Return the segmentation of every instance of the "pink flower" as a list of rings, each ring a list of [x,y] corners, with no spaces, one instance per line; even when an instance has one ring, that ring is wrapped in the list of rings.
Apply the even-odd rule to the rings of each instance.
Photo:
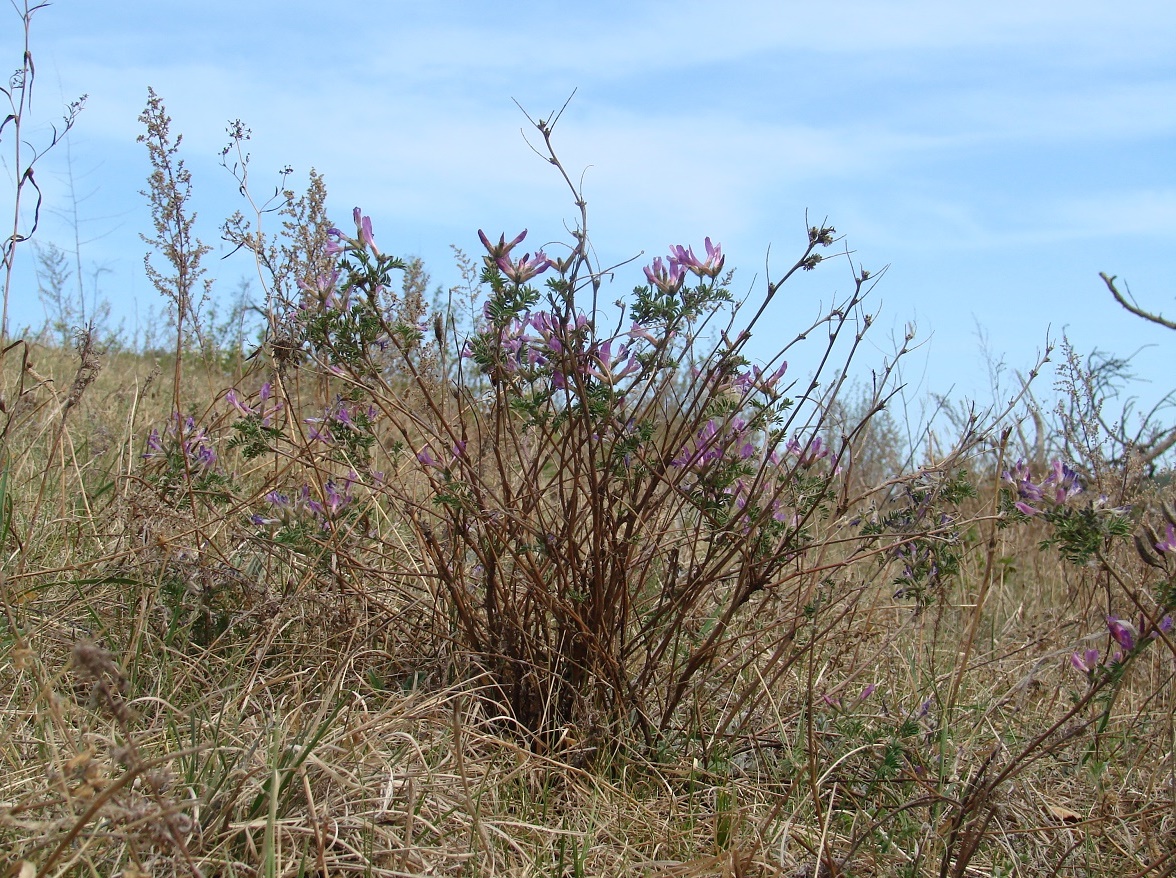
[[[493,260],[497,260],[502,257],[507,255],[513,247],[526,238],[527,230],[525,229],[509,243],[505,240],[505,234],[501,235],[499,242],[493,245],[483,231],[479,229],[478,232],[479,238]]]
[[[700,260],[693,252],[692,247],[688,248],[680,245],[671,245],[670,250],[671,259],[675,261],[684,268],[701,277],[716,278],[721,271],[725,261],[720,245],[712,244],[711,238],[707,237],[704,242],[708,258],[704,261]]]
[[[707,259],[700,269],[700,274],[712,278],[716,278],[723,268],[725,261],[725,257],[722,253],[721,245],[717,244],[712,245],[711,239],[707,236],[704,242],[707,255]]]
[[[1098,666],[1099,652],[1097,649],[1088,649],[1081,653],[1077,652],[1071,655],[1070,660],[1071,664],[1079,671],[1083,673],[1088,674]]]
[[[499,256],[496,261],[498,268],[511,280],[518,284],[522,284],[545,271],[551,264],[542,250],[533,257],[528,253],[516,262],[512,262],[506,254]]]
[[[355,207],[353,211],[353,217],[357,227],[358,240],[378,256],[379,252],[374,243],[371,220],[369,216],[363,215],[359,207]]]
[[[590,365],[587,373],[608,385],[614,385],[623,379],[640,371],[640,364],[635,356],[630,355],[627,347],[621,347],[616,356],[611,353],[611,340],[603,344],[595,356],[600,366]]]
[[[659,343],[657,337],[652,334],[648,329],[635,322],[634,321],[628,334],[632,340],[640,339],[654,345]]]
[[[1108,628],[1110,633],[1113,638],[1125,652],[1129,652],[1135,647],[1135,633],[1130,623],[1112,616],[1108,615],[1107,620]]]
[[[807,446],[802,447],[796,439],[790,440],[786,450],[797,457],[799,467],[810,467],[820,460],[829,456],[829,449],[824,446],[823,439],[819,436],[811,440]]]
[[[670,245],[670,258],[684,268],[697,274],[703,263],[694,254],[692,248],[684,247],[680,245]]]
[[[788,361],[782,361],[781,365],[770,375],[764,381],[765,388],[769,391],[773,389],[775,385],[785,374],[788,368]]]
[[[230,389],[226,394],[225,399],[231,405],[241,414],[246,416],[255,414],[255,411],[241,400],[235,389]]]
[[[345,251],[346,247],[344,243],[345,237],[341,231],[337,228],[331,228],[327,230],[328,241],[325,247],[325,253],[330,256],[339,254]]]
[[[685,276],[685,267],[674,258],[669,258],[668,265],[664,264],[661,257],[656,257],[651,266],[644,267],[644,272],[650,284],[665,294],[672,294],[678,291],[684,282]]]

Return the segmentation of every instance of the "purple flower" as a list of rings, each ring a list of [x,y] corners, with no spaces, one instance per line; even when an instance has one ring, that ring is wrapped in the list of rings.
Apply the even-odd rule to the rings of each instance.
[[[716,278],[724,266],[725,261],[725,257],[722,253],[721,244],[712,244],[711,238],[706,237],[704,242],[707,255],[707,260],[700,268],[700,275]]]
[[[441,465],[437,459],[433,457],[428,448],[426,447],[419,452],[416,456],[419,462],[426,466],[440,469]]]
[[[590,364],[586,370],[587,374],[608,385],[614,386],[623,379],[639,371],[640,365],[635,356],[630,356],[628,346],[621,346],[614,356],[612,349],[613,339],[609,339],[599,346],[594,357],[596,363]]]
[[[340,273],[337,268],[330,271],[318,274],[310,279],[297,279],[297,287],[305,293],[312,293],[319,302],[325,307],[333,307],[346,310],[349,300],[349,293],[345,292],[342,296],[336,294]],[[333,255],[346,249],[340,245],[337,250],[332,251],[328,244],[328,255]]]
[[[1159,552],[1164,553],[1176,552],[1176,528],[1170,522],[1167,526],[1164,540],[1155,543],[1155,547]]]
[[[656,257],[651,266],[644,267],[644,272],[650,284],[655,287],[664,294],[672,294],[677,292],[683,284],[685,277],[685,269],[681,263],[671,257],[668,262],[668,266],[664,264],[661,257]]]
[[[379,255],[379,251],[376,247],[372,230],[372,225],[370,217],[362,214],[359,207],[355,207],[353,211],[353,217],[357,227],[358,239],[365,246],[371,250],[374,254]]]
[[[1173,619],[1171,614],[1165,614],[1156,624],[1154,628],[1150,631],[1149,637],[1152,639],[1157,639],[1163,634],[1171,633],[1173,626]],[[1140,626],[1141,631],[1145,627],[1146,619],[1141,613]]]
[[[676,467],[684,467],[703,466],[720,459],[723,454],[718,441],[718,423],[715,419],[711,419],[699,430],[695,440],[681,450],[670,464]]]
[[[527,234],[527,230],[525,229],[509,243],[505,240],[505,234],[501,235],[499,242],[493,245],[489,239],[483,231],[479,228],[478,235],[483,245],[489,253],[491,259],[496,260],[508,254],[512,248],[523,241]]]
[[[782,361],[781,365],[770,375],[765,378],[763,382],[764,389],[770,392],[776,384],[785,374],[788,368],[788,361]]]
[[[1108,615],[1107,620],[1109,632],[1113,638],[1125,652],[1129,652],[1135,647],[1135,633],[1130,623],[1112,616]]]
[[[217,458],[215,450],[208,445],[200,444],[190,456],[191,463],[197,467],[206,471],[210,470],[215,466]]]
[[[811,440],[807,446],[802,447],[796,439],[791,440],[786,448],[788,452],[796,456],[799,467],[810,467],[818,461],[829,456],[829,449],[824,446],[823,439],[818,436]]]
[[[1077,473],[1068,467],[1060,459],[1054,461],[1051,465],[1051,472],[1042,484],[1043,488],[1048,485],[1054,489],[1054,501],[1056,505],[1062,505],[1070,498],[1082,492],[1083,488],[1079,482]]]
[[[670,245],[670,258],[685,269],[698,274],[703,264],[694,254],[692,248],[684,247],[680,245]]]
[[[143,457],[148,457],[164,453],[164,447],[158,429],[152,429],[147,440],[147,445],[148,451]]]
[[[334,441],[329,428],[326,424],[327,418],[307,418],[303,421],[309,426],[308,438],[314,441],[318,441],[328,445]],[[324,424],[320,427],[315,425],[319,424]]]
[[[703,262],[693,252],[692,247],[688,248],[678,245],[671,245],[670,250],[671,258],[684,268],[700,277],[707,277],[714,278],[718,276],[725,262],[720,245],[713,244],[709,236],[705,240],[707,259]]]
[[[247,416],[257,413],[250,407],[241,400],[235,389],[230,389],[226,394],[225,399],[231,405],[240,413]]]
[[[1015,485],[1019,496],[1023,499],[1034,501],[1040,500],[1042,496],[1041,489],[1031,481],[1031,473],[1027,463],[1023,460],[1019,460],[1012,471],[1006,471],[1002,473],[1002,479]]]
[[[1070,658],[1071,664],[1079,671],[1086,674],[1090,674],[1098,665],[1099,653],[1098,649],[1088,649],[1081,653],[1077,652],[1073,653]]]
[[[352,498],[348,492],[350,485],[350,480],[347,481],[341,493],[333,480],[328,480],[324,487],[327,503],[327,507],[333,516],[341,509],[351,502]]]
[[[276,490],[272,490],[265,495],[265,500],[271,505],[283,509],[289,509],[291,504],[289,498],[285,495]]]
[[[516,262],[512,262],[508,255],[503,255],[498,257],[495,264],[508,278],[517,284],[522,284],[545,271],[551,264],[545,255],[543,251],[539,251],[533,257],[528,253]]]
[[[1025,515],[1032,516],[1041,511],[1040,506],[1043,502],[1053,506],[1062,506],[1071,498],[1083,491],[1078,475],[1060,460],[1054,460],[1050,466],[1050,472],[1040,484],[1034,484],[1028,465],[1024,460],[1020,460],[1012,470],[1002,473],[1002,479],[1013,484],[1016,488],[1019,499],[1014,504],[1017,509]]]
[[[660,342],[649,330],[634,321],[628,334],[632,340],[640,339],[656,346]]]
[[[347,239],[338,228],[333,227],[327,230],[328,241],[325,247],[325,253],[329,256],[338,255],[346,250],[346,246],[343,242]]]

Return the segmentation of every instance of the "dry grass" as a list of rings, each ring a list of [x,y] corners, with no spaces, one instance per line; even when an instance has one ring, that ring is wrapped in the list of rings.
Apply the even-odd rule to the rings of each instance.
[[[1175,867],[1173,655],[1154,648],[1132,666],[1104,729],[1092,734],[1093,710],[1078,715],[1021,764],[1017,755],[1068,712],[1087,684],[1067,663],[1074,648],[1101,642],[1110,585],[1098,569],[1065,567],[1035,546],[1041,534],[977,520],[958,586],[921,611],[893,598],[888,576],[866,565],[839,584],[846,611],[837,633],[771,679],[755,681],[761,696],[744,704],[697,700],[695,728],[723,731],[651,754],[622,741],[589,741],[574,727],[547,752],[524,746],[477,695],[481,682],[451,654],[412,655],[396,625],[404,594],[261,587],[256,600],[197,637],[200,573],[215,578],[215,558],[161,546],[152,565],[125,551],[119,499],[136,467],[136,439],[160,412],[150,363],[132,357],[106,365],[69,416],[55,459],[46,459],[76,362],[47,349],[36,351],[14,419],[7,476],[0,770],[0,832],[12,874],[393,875],[1164,875]],[[1009,765],[1016,769],[981,801],[968,799]],[[38,520],[28,518],[42,481],[48,482]],[[5,361],[6,400],[15,384],[12,354]],[[1139,562],[1123,555],[1118,569],[1142,575]],[[953,866],[970,844],[976,851],[962,871]]]

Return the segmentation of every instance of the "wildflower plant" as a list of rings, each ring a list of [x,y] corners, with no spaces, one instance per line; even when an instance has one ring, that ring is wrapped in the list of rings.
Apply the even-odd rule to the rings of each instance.
[[[1027,462],[1020,460],[1013,468],[1002,473],[1002,479],[1010,486],[1002,492],[1003,509],[1011,519],[1022,522],[1039,516],[1052,527],[1052,534],[1041,543],[1043,549],[1055,546],[1070,563],[1083,564],[1094,558],[1110,541],[1129,536],[1133,529],[1128,507],[1111,507],[1105,496],[1079,499],[1086,491],[1077,472],[1058,459],[1053,461],[1048,472],[1040,482],[1035,482]]]
[[[824,650],[880,568],[920,603],[942,592],[960,565],[971,485],[962,464],[981,428],[936,463],[872,487],[853,480],[855,447],[893,391],[888,381],[904,348],[880,372],[860,422],[831,424],[850,364],[873,320],[863,303],[876,278],[851,263],[853,288],[764,361],[753,360],[748,348],[761,318],[792,274],[817,268],[838,238],[829,224],[807,225],[804,251],[752,307],[735,301],[721,243],[675,244],[636,271],[633,291],[610,313],[598,307],[605,279],[621,272],[592,262],[583,197],[568,180],[580,215],[570,244],[528,248],[529,232],[479,233],[481,306],[465,337],[449,336],[450,315],[426,316],[400,297],[412,264],[392,254],[360,207],[346,228],[328,225],[317,250],[280,273],[298,279],[298,298],[270,300],[277,313],[256,371],[220,396],[205,425],[186,421],[150,436],[144,461],[165,498],[182,475],[207,508],[232,509],[235,539],[222,552],[238,570],[270,566],[278,549],[299,589],[332,589],[388,604],[411,641],[476,681],[491,711],[536,747],[548,746],[570,726],[583,727],[590,740],[638,740],[655,749],[684,736],[684,719],[724,692],[731,698],[714,727],[725,729],[771,702],[764,685]],[[827,340],[815,374],[797,377],[788,353],[820,329]],[[897,487],[903,498],[866,523],[853,511]],[[550,162],[563,174],[546,123],[538,123]],[[282,248],[243,237],[268,259]]]
[[[1146,522],[1139,534],[1129,506],[1112,507],[1104,495],[1088,499],[1081,476],[1061,460],[1052,461],[1045,476],[1038,481],[1024,460],[1002,473],[1001,506],[1005,525],[1040,520],[1050,531],[1038,546],[1041,551],[1055,549],[1067,563],[1097,570],[1105,580],[1116,604],[1126,600],[1134,609],[1137,622],[1119,612],[1104,614],[1106,648],[1081,647],[1069,655],[1069,665],[1088,679],[1087,691],[1076,700],[1067,717],[1078,715],[1090,703],[1102,705],[1093,722],[1095,734],[1088,755],[1098,748],[1101,735],[1106,731],[1130,666],[1154,643],[1162,643],[1176,659],[1176,648],[1171,637],[1176,600],[1170,577],[1171,554],[1176,547],[1176,516],[1168,504],[1160,504],[1168,525],[1163,538]],[[1165,575],[1151,585],[1150,594],[1137,574],[1128,574],[1114,549],[1127,543],[1134,532],[1139,559]]]
[[[229,483],[229,477],[218,464],[217,440],[191,416],[183,417],[176,412],[162,432],[157,427],[150,430],[142,456],[144,478],[156,488],[162,498],[171,500],[181,507],[190,507],[194,495],[199,494],[205,499],[222,503],[229,498],[225,490]]]
[[[964,550],[960,536],[958,507],[966,500],[977,495],[967,470],[961,469],[955,473],[927,470],[899,484],[898,496],[881,515],[862,521],[861,534],[885,536],[893,546],[879,558],[888,569],[898,567],[892,578],[895,598],[913,600],[922,606],[944,593],[947,586],[959,573]]]
[[[418,639],[448,645],[512,728],[541,747],[571,724],[653,744],[676,735],[686,707],[734,685],[743,693],[726,722],[764,700],[755,675],[778,673],[820,642],[799,637],[820,610],[855,597],[838,591],[836,572],[857,561],[838,541],[878,541],[846,517],[855,427],[838,436],[823,421],[845,381],[845,369],[872,320],[862,303],[871,285],[869,272],[855,269],[852,290],[766,363],[752,362],[747,348],[765,308],[792,274],[816,267],[837,236],[827,224],[809,227],[805,249],[789,270],[772,282],[750,321],[734,299],[722,244],[673,245],[642,268],[631,296],[610,316],[597,306],[607,272],[590,259],[585,202],[569,180],[581,216],[569,246],[523,250],[529,232],[480,236],[484,301],[467,338],[447,338],[445,314],[431,320],[404,308],[394,292],[410,264],[384,250],[369,217],[356,208],[346,231],[334,225],[299,275],[301,297],[275,320],[259,390],[225,392],[218,417],[234,462],[216,465],[268,475],[235,498],[246,547],[285,546],[329,579],[374,596],[373,565],[390,539],[415,547],[416,579],[433,609],[413,623],[432,628]],[[823,369],[844,346],[846,360],[833,380],[793,378],[785,354],[819,327],[827,332]],[[956,522],[915,518],[890,547],[921,546],[922,527],[946,534]],[[200,434],[175,434],[186,471],[199,475]],[[539,122],[549,161],[564,173],[550,142],[551,124]]]

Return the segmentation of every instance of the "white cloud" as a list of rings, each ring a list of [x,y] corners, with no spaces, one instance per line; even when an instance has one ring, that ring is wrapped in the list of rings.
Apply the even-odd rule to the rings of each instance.
[[[325,171],[337,214],[359,203],[375,215],[380,242],[424,252],[440,282],[448,279],[446,243],[471,244],[479,224],[496,232],[531,226],[530,244],[565,236],[559,224],[575,212],[556,172],[529,151],[518,133],[527,124],[509,98],[544,116],[580,87],[556,133],[556,145],[573,179],[584,178],[596,243],[605,262],[712,235],[722,240],[744,283],[761,270],[768,242],[782,264],[801,234],[804,207],[830,216],[871,268],[892,260],[896,269],[880,290],[895,321],[918,310],[956,353],[964,330],[952,328],[971,307],[992,329],[995,348],[1038,337],[1057,306],[1023,301],[1014,279],[1029,276],[1046,304],[1084,288],[1090,293],[1093,257],[1146,283],[1171,272],[1170,241],[1176,227],[1176,170],[1170,160],[1176,122],[1176,7],[1156,0],[951,4],[936,0],[847,0],[834,6],[754,0],[717,6],[692,0],[606,0],[578,7],[523,0],[513,6],[447,3],[323,7],[320,2],[161,4],[154,0],[124,0],[115,15],[104,4],[62,1],[40,13],[35,32],[44,119],[57,114],[58,95],[92,94],[80,123],[77,160],[102,165],[91,215],[127,215],[119,234],[90,246],[90,256],[119,264],[118,289],[145,289],[136,272],[142,254],[144,151],[135,141],[148,84],[157,88],[181,132],[205,224],[237,207],[231,178],[216,166],[227,119],[240,117],[253,128],[254,184],[264,196],[284,163]],[[806,276],[789,308],[843,288],[847,273],[838,270]],[[1022,307],[1023,336],[1000,321],[1014,306]],[[0,26],[0,57],[12,57],[14,33]],[[46,177],[54,201],[63,198],[63,185]],[[1050,273],[1054,265],[1075,266],[1072,274]]]

